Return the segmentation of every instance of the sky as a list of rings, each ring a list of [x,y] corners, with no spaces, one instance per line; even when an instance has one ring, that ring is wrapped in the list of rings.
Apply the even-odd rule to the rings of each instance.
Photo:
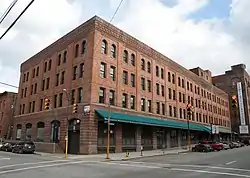
[[[119,28],[155,49],[183,66],[187,68],[193,68],[198,66],[204,69],[209,69],[213,75],[223,74],[227,70],[233,65],[243,63],[250,67],[249,50],[250,52],[250,17],[249,19],[250,0],[124,0],[112,23]],[[95,15],[97,15],[109,22],[118,5],[121,0],[93,0],[89,1],[77,0],[36,0],[33,4],[20,19],[18,22],[0,42],[0,82],[4,82],[18,86],[19,82],[20,64],[68,32]],[[10,14],[0,26],[0,35],[4,32],[30,1],[31,0],[19,0],[13,9]],[[13,0],[0,0],[0,15],[1,16]],[[0,92],[6,91],[17,91],[17,89],[0,85]]]

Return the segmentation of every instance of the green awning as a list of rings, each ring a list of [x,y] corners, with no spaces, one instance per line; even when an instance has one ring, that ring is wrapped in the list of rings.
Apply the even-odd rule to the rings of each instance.
[[[182,129],[188,129],[187,122],[176,121],[172,120],[163,120],[151,117],[143,116],[141,116],[126,114],[115,112],[110,112],[110,120],[115,122],[134,123],[132,124],[148,125],[157,126],[173,128]],[[189,124],[190,130],[203,131],[210,132],[210,130],[205,126],[192,123]],[[108,111],[102,110],[95,110],[98,115],[104,119],[107,120],[108,116]]]

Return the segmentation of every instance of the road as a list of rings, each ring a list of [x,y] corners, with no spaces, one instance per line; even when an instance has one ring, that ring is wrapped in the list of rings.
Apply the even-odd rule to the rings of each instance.
[[[17,176],[21,178],[33,177],[38,178],[50,177],[71,178],[129,178],[133,177],[142,178],[164,178],[168,177],[177,178],[207,178],[250,177],[250,146],[236,149],[210,153],[185,153],[177,155],[170,155],[150,157],[146,158],[134,159],[126,161],[91,161],[84,159],[75,159],[68,160],[55,158],[47,156],[6,153],[7,152],[0,152],[0,178],[11,178]]]

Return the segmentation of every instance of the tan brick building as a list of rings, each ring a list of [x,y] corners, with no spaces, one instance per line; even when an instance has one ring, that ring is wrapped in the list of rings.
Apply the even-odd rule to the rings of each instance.
[[[242,138],[246,137],[250,137],[249,133],[250,117],[250,103],[249,99],[250,93],[250,77],[246,70],[246,66],[243,64],[236,64],[238,65],[231,66],[231,70],[226,71],[225,74],[219,75],[212,78],[214,85],[226,92],[229,96],[230,106],[230,112],[232,127],[232,131]],[[233,108],[231,104],[232,102],[232,97],[233,95],[237,96],[238,103],[238,107],[237,108]],[[247,129],[248,133],[244,131],[240,131],[240,130],[241,125]],[[239,87],[242,88],[240,92]],[[242,86],[239,86],[239,82],[240,84]],[[242,111],[242,113],[239,112]],[[242,97],[239,96],[241,95]]]
[[[18,97],[18,113],[15,117],[15,138],[22,139],[29,135],[39,142],[39,148],[48,151],[52,151],[51,145],[56,145],[56,151],[63,151],[65,143],[64,139],[67,132],[69,137],[69,153],[100,153],[105,151],[107,143],[107,124],[105,120],[108,116],[110,102],[111,132],[111,151],[119,152],[129,150],[133,151],[139,150],[142,145],[144,149],[155,149],[165,147],[174,147],[186,145],[186,134],[187,126],[186,105],[190,102],[194,107],[194,112],[190,122],[190,126],[193,142],[208,137],[211,131],[211,123],[221,126],[220,132],[227,134],[230,127],[230,119],[228,111],[228,95],[212,85],[210,72],[199,69],[190,71],[171,60],[100,18],[95,16],[63,37],[23,63],[21,67],[21,73]],[[44,98],[49,98],[51,102],[50,110],[44,111]],[[78,104],[78,114],[72,114],[72,105],[75,100]],[[203,76],[198,76],[196,71],[203,72]],[[90,107],[90,113],[86,112]]]
[[[4,91],[6,92],[0,93],[0,138],[6,139],[10,139],[13,128],[14,116],[16,99],[17,97],[17,93]]]

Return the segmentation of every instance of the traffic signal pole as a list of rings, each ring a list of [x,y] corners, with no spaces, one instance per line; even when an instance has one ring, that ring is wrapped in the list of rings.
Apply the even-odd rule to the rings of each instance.
[[[191,114],[188,114],[187,122],[188,128],[187,134],[188,134],[187,138],[188,144],[188,150],[191,151],[191,144],[190,131],[190,123],[189,125],[190,122],[189,121],[191,117]]]

